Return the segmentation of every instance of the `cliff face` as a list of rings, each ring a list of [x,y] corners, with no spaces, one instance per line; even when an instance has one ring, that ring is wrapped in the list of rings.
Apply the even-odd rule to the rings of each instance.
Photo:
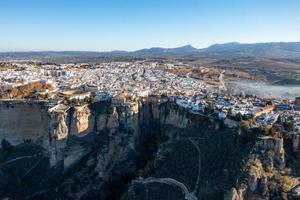
[[[50,111],[48,106],[44,103],[32,102],[33,103],[18,101],[12,101],[8,102],[2,102],[0,105],[0,140],[5,139],[15,146],[22,143],[26,140],[30,140],[40,145],[49,152],[51,166],[53,166],[63,159],[66,148],[71,145],[69,143],[70,137],[81,137],[93,132],[96,133],[108,128],[111,132],[115,132],[119,127],[121,123],[125,124],[136,132],[138,128],[138,117],[134,115],[138,108],[136,107],[132,110],[122,110],[122,107],[114,106],[108,103],[96,103],[92,105],[87,104],[82,106],[78,106],[64,111]]]
[[[160,99],[152,97],[148,99],[149,100],[143,103],[140,109],[140,117],[139,122],[141,123],[148,124],[152,122],[155,122],[162,125],[167,126],[172,126],[178,128],[198,128],[202,127],[211,129],[215,130],[219,129],[220,123],[222,122],[217,119],[206,117],[206,116],[193,113],[189,110],[179,106],[173,100],[167,99]]]
[[[22,143],[23,139],[30,138],[35,143],[39,140],[49,160],[50,171],[55,168],[67,173],[75,168],[81,168],[71,178],[61,180],[59,194],[65,194],[67,198],[72,198],[88,195],[81,190],[91,190],[93,181],[101,182],[97,189],[109,199],[115,194],[105,192],[105,186],[121,182],[125,183],[137,176],[139,171],[146,177],[152,177],[154,181],[170,177],[188,189],[187,195],[197,192],[201,184],[199,171],[200,153],[199,146],[204,145],[196,141],[204,139],[205,143],[208,135],[212,132],[219,129],[220,122],[200,115],[196,115],[183,108],[179,107],[176,103],[167,99],[151,98],[145,101],[126,100],[126,104],[119,102],[99,102],[70,108],[64,107],[64,110],[56,109],[50,109],[42,104],[36,104],[30,105],[24,102],[15,107],[10,107],[6,113],[12,113],[6,116],[1,112],[0,116],[6,119],[6,123],[1,124],[1,136],[11,142],[18,138],[14,144]],[[71,191],[64,185],[74,181],[74,177],[80,177],[80,180],[94,180],[89,184],[77,183],[76,191]],[[14,120],[24,117],[23,121],[14,132],[5,133],[12,125]],[[184,161],[190,167],[171,170],[165,170]],[[172,160],[164,159],[170,155],[176,155]],[[182,170],[185,175],[178,176],[177,170]],[[82,170],[90,170],[92,174],[82,173]],[[6,106],[2,105],[1,109],[6,110]],[[160,185],[169,185],[163,181]],[[125,191],[121,191],[115,193],[119,195]],[[184,156],[188,151],[189,157]]]
[[[95,121],[93,114],[88,105],[88,104],[78,107],[75,107],[71,121],[70,134],[72,134],[78,136],[84,135],[93,131],[93,128]]]
[[[71,136],[83,136],[89,133],[102,131],[104,129],[110,129],[111,132],[115,131],[121,126],[131,127],[136,135],[139,133],[139,124],[148,123],[153,120],[161,124],[174,126],[180,128],[203,126],[205,124],[196,124],[200,121],[203,123],[204,121],[187,112],[187,111],[173,103],[167,102],[158,102],[156,98],[148,102],[135,101],[131,103],[129,107],[118,105],[114,105],[107,103],[96,103],[92,105],[87,104],[69,109],[64,112],[48,111],[49,107],[44,103],[33,102],[31,103],[18,101],[2,102],[0,105],[0,139],[7,139],[10,143],[15,144],[21,143],[25,140],[37,141],[43,144],[43,147],[47,148],[51,142],[55,141],[66,140]],[[216,125],[208,121],[204,123],[210,123],[212,128]]]
[[[258,138],[252,143],[245,143],[237,128],[227,127],[226,123],[214,118],[194,113],[179,106],[173,101],[168,98],[151,98],[144,100],[127,100],[108,102],[99,102],[73,107],[61,106],[65,109],[49,109],[47,105],[42,103],[7,102],[0,104],[0,136],[15,145],[0,151],[0,173],[0,179],[10,184],[0,183],[0,197],[17,197],[13,192],[17,186],[22,188],[22,192],[16,192],[19,195],[37,199],[91,199],[97,197],[101,199],[162,199],[246,199],[269,198],[275,189],[270,186],[277,177],[272,171],[284,170],[288,162],[286,156],[287,140],[283,137],[264,137]],[[290,151],[296,154],[299,150],[299,137],[293,135],[288,138]],[[23,143],[23,139],[33,141]],[[31,175],[32,179],[25,178]]]
[[[47,109],[45,109],[42,103],[27,103],[15,101],[16,102],[0,102],[0,140],[7,139],[10,143],[14,144],[18,144],[23,142],[23,140],[27,140],[38,141],[41,145],[46,145],[48,136],[48,118]]]
[[[193,113],[186,109],[179,106],[173,101],[166,99],[150,99],[141,106],[139,126],[144,128],[139,130],[138,144],[136,149],[139,153],[138,161],[141,167],[139,174],[140,178],[136,181],[132,182],[127,192],[124,194],[123,199],[144,199],[145,196],[151,199],[223,199],[223,191],[222,187],[231,187],[234,182],[234,178],[237,174],[239,165],[244,155],[247,155],[248,147],[240,151],[241,144],[235,144],[237,141],[237,130],[231,129],[226,130],[221,130],[222,122],[217,119]]]

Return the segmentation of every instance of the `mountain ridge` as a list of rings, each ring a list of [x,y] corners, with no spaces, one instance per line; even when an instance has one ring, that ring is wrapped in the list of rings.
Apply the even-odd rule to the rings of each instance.
[[[11,52],[0,52],[0,59],[16,59],[24,57],[94,57],[118,57],[127,56],[150,57],[186,57],[190,56],[203,57],[239,57],[244,56],[257,57],[280,58],[300,58],[300,42],[280,42],[258,43],[246,43],[231,42],[227,43],[219,44],[214,44],[208,47],[199,49],[194,47],[191,44],[173,48],[154,47],[141,49],[133,51],[123,51],[119,50],[111,51],[46,51],[33,51]]]

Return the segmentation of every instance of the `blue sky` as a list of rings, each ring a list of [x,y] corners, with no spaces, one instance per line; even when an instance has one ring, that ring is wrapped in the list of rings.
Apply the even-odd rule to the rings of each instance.
[[[166,47],[175,47],[190,44],[198,48],[205,47],[215,43],[222,43],[235,41],[251,43],[256,42],[285,41],[300,41],[300,0],[295,0],[0,0],[0,51],[26,51],[49,50],[93,50],[98,51],[117,50],[132,50],[157,46]]]

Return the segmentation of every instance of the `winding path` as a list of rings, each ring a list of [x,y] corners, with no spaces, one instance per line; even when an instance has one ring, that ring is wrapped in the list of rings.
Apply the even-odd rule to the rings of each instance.
[[[146,184],[145,185],[149,183],[161,183],[170,185],[174,185],[180,188],[182,192],[187,200],[197,200],[197,197],[193,194],[195,193],[189,193],[189,192],[186,186],[182,183],[172,178],[148,178],[146,179],[137,181],[142,183]],[[147,185],[146,187],[146,193],[148,190]],[[147,194],[146,194],[147,196],[149,195]]]
[[[196,197],[199,189],[200,176],[201,172],[201,153],[200,149],[196,143],[190,138],[187,139],[193,144],[196,149],[198,153],[198,173],[196,182],[193,192],[193,194],[194,192]]]
[[[7,161],[1,164],[0,163],[0,167],[2,167],[8,164],[19,160],[24,159],[30,158],[42,155],[41,153],[37,153],[39,154],[35,154],[31,156],[21,156]]]
[[[145,188],[146,196],[146,200],[148,199],[148,189],[147,184],[150,183],[161,183],[170,185],[174,185],[180,188],[182,192],[185,196],[185,199],[190,200],[198,200],[197,195],[199,189],[201,170],[201,153],[200,149],[196,143],[191,139],[193,138],[188,138],[188,139],[196,149],[198,153],[198,173],[197,178],[194,189],[192,192],[189,192],[187,187],[183,183],[172,178],[149,178],[141,180],[136,181],[142,183],[143,183]]]

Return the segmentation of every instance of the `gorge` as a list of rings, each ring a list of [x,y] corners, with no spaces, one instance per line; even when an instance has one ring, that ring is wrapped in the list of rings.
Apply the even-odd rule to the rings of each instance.
[[[245,134],[241,134],[238,127],[230,126],[220,119],[208,116],[200,115],[178,105],[172,97],[162,97],[153,96],[143,99],[113,99],[108,101],[92,102],[81,105],[62,105],[54,106],[49,102],[38,101],[26,102],[19,100],[0,102],[0,138],[2,145],[0,152],[0,197],[11,199],[90,199],[96,197],[100,199],[121,199],[125,200],[138,199],[228,199],[233,200],[267,198],[276,198],[281,199],[281,194],[276,185],[271,189],[272,177],[265,174],[268,169],[273,171],[286,168],[285,150],[290,148],[292,142],[297,151],[299,144],[299,138],[275,137],[260,137],[254,139]]]

